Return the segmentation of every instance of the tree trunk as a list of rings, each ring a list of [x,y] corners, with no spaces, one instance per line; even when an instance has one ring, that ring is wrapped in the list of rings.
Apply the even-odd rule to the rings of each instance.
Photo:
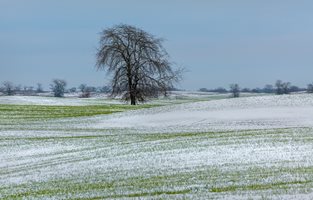
[[[136,105],[136,99],[135,94],[134,96],[131,92],[130,95],[131,105]]]
[[[134,94],[134,92],[132,80],[131,65],[129,64],[127,64],[127,69],[128,85],[128,91],[130,96],[131,104],[132,105],[136,105],[136,98]]]

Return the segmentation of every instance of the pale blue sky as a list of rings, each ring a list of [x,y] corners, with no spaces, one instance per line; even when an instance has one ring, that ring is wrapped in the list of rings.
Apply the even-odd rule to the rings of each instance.
[[[17,84],[28,85],[34,85],[38,82],[42,83],[46,89],[53,78],[63,78],[72,86],[76,86],[83,82],[91,85],[104,85],[107,81],[105,72],[95,70],[95,54],[98,43],[100,31],[117,24],[124,23],[136,26],[165,39],[164,45],[174,62],[187,68],[189,72],[185,74],[185,79],[178,87],[188,89],[197,89],[201,87],[214,88],[220,86],[228,87],[229,83],[238,83],[243,87],[262,87],[268,83],[273,83],[278,79],[289,81],[296,85],[303,86],[313,81],[313,1],[297,0],[235,0],[160,0],[156,1],[140,0],[66,0],[62,1],[50,0],[0,0],[0,82],[9,80]]]

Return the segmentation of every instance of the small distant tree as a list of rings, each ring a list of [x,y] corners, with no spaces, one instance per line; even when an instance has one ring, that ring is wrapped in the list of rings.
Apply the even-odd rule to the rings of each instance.
[[[275,85],[276,87],[276,94],[280,95],[285,94],[289,94],[290,92],[291,83],[289,82],[284,82],[280,80],[277,80]]]
[[[90,86],[85,85],[87,84],[81,84],[79,87],[79,88],[82,93],[80,96],[82,98],[89,98],[91,96],[91,92],[96,92],[96,87]]]
[[[12,82],[6,81],[4,82],[3,83],[3,90],[4,94],[9,95],[9,96],[14,95],[14,86]]]
[[[80,84],[78,88],[82,93],[84,92],[87,87],[87,85],[85,84]]]
[[[283,94],[284,94],[283,83],[281,80],[277,80],[275,84],[276,90],[276,94],[280,95]]]
[[[82,98],[89,98],[91,95],[92,87],[85,87],[87,88],[83,88],[85,89],[83,90],[81,95],[79,96]]]
[[[308,94],[309,93],[313,93],[313,83],[309,84],[308,83],[307,89]]]
[[[283,94],[289,94],[290,93],[290,89],[291,83],[289,82],[284,82],[282,86],[283,90]]]
[[[38,93],[42,93],[43,92],[43,88],[41,83],[37,83],[36,93],[37,92]]]
[[[59,79],[54,79],[51,85],[50,85],[55,97],[63,97],[64,95],[66,85],[66,81]]]
[[[238,84],[231,84],[230,87],[230,92],[231,92],[233,97],[236,98],[240,96],[240,89]]]

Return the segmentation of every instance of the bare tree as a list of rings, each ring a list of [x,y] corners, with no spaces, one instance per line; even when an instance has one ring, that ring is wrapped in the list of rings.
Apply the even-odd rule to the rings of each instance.
[[[64,95],[66,83],[64,80],[58,79],[54,79],[51,85],[50,85],[55,97],[63,97]]]
[[[124,100],[131,102],[131,105],[135,105],[138,101],[142,102],[146,100],[150,97],[156,97],[161,94],[166,95],[169,88],[172,88],[174,83],[179,81],[182,70],[175,71],[171,68],[171,64],[168,60],[169,58],[168,54],[162,45],[162,39],[156,38],[152,35],[144,31],[133,26],[125,25],[120,25],[106,29],[101,33],[100,44],[96,57],[97,57],[97,63],[96,65],[98,69],[105,69],[108,73],[113,75],[111,82],[112,90],[111,95],[114,96],[121,95]]]
[[[240,89],[238,84],[231,84],[230,87],[230,92],[231,92],[233,97],[235,98],[240,96]]]
[[[89,98],[91,95],[92,90],[93,92],[93,88],[88,86],[81,92],[83,93],[79,96],[82,98]]]
[[[80,97],[83,98],[89,98],[91,96],[91,92],[95,91],[95,88],[93,87],[88,86],[85,84],[81,84],[78,88],[80,89],[81,93]]]
[[[285,94],[289,94],[290,92],[291,83],[289,82],[284,82],[282,86],[284,87],[282,87],[283,89],[283,93]]]
[[[276,88],[276,94],[280,95],[283,94],[283,82],[281,80],[277,80],[275,84]]]
[[[3,83],[3,90],[4,94],[9,95],[9,96],[14,95],[14,86],[12,82],[6,81],[4,82]]]
[[[275,84],[276,88],[276,94],[280,95],[285,94],[289,94],[290,92],[291,83],[289,82],[284,82],[280,80],[277,80]]]
[[[39,93],[43,92],[43,88],[41,83],[37,83],[37,87],[36,92]]]
[[[313,83],[309,84],[308,83],[307,89],[308,94],[309,93],[313,93]]]

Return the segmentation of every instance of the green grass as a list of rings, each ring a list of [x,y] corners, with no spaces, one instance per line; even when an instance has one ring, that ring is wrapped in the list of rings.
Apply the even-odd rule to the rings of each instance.
[[[225,187],[212,187],[210,190],[210,192],[218,192],[216,193],[223,192],[232,192],[236,191],[253,190],[253,191],[258,190],[267,190],[272,189],[270,190],[279,189],[287,189],[295,187],[295,185],[299,185],[311,183],[313,181],[311,180],[307,181],[292,181],[280,182],[264,184],[260,184],[242,185],[233,185]]]
[[[6,105],[0,104],[0,125],[6,125],[23,124],[29,122],[33,122],[52,119],[65,118],[83,117],[99,115],[108,114],[130,110],[145,108],[149,108],[153,107],[158,106],[157,104],[153,105],[146,104],[133,106],[129,105],[99,105],[77,106],[58,106],[36,105]]]
[[[71,179],[57,180],[42,182],[33,182],[29,184],[22,184],[14,187],[13,192],[6,188],[0,187],[0,192],[11,191],[6,195],[2,199],[12,199],[33,198],[52,197],[57,196],[66,199],[89,199],[138,198],[160,198],[161,195],[167,199],[175,198],[178,195],[192,195],[205,194],[210,196],[228,194],[248,194],[248,192],[258,192],[267,196],[273,191],[277,194],[284,194],[288,191],[296,190],[300,191],[312,187],[312,174],[308,175],[299,168],[255,168],[244,170],[225,171],[218,168],[207,167],[206,169],[201,169],[183,172],[179,171],[173,174],[168,174],[153,176],[148,175],[144,176],[126,177],[109,181],[108,182],[107,177],[116,176],[120,177],[118,173],[114,174],[104,173],[100,174],[96,177],[78,177]],[[284,180],[280,177],[286,173],[291,173],[306,177],[308,180],[300,180],[296,178],[292,180]],[[272,182],[266,183],[261,181],[265,178],[276,178]],[[85,197],[78,198],[79,194],[85,194],[90,193],[90,197]],[[218,185],[225,185],[225,182],[229,186],[215,186]],[[312,167],[310,167],[309,171],[312,171]],[[244,179],[247,181],[242,181]]]

